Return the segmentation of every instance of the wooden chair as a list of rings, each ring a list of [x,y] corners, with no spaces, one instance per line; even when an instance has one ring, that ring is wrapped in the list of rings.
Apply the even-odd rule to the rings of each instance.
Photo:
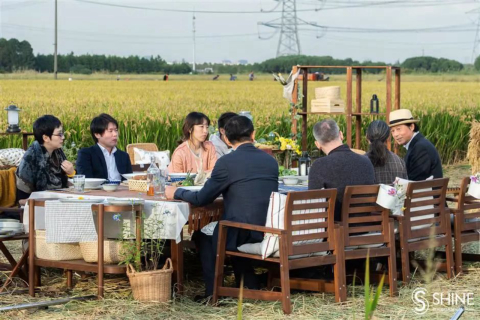
[[[449,215],[450,211],[446,206],[446,192],[449,178],[443,178],[423,181],[411,182],[408,184],[404,206],[403,216],[393,216],[398,220],[403,282],[407,283],[411,280],[410,265],[410,254],[416,251],[434,248],[442,246],[446,246],[447,277],[449,280],[453,273],[454,269],[451,228]]]
[[[223,287],[224,269],[224,261],[226,255],[259,260],[263,260],[260,255],[250,254],[233,251],[226,251],[226,242],[228,229],[233,228],[270,233],[278,236],[279,246],[279,257],[269,257],[264,260],[270,263],[279,265],[280,271],[280,292],[243,289],[243,298],[277,301],[279,299],[282,303],[283,311],[287,314],[291,314],[290,288],[297,288],[308,290],[318,290],[323,288],[335,292],[335,301],[340,302],[346,300],[345,274],[343,251],[343,237],[339,226],[334,224],[334,207],[336,196],[336,189],[326,189],[288,193],[286,202],[284,219],[285,230],[228,221],[219,221],[219,236],[216,260],[215,279],[213,302],[217,301],[219,296],[225,296],[238,297],[240,293],[240,288]],[[290,270],[314,267],[324,265],[334,265],[334,285],[328,285],[321,281],[308,281],[307,279],[291,281],[289,274]],[[325,219],[324,222],[308,223],[314,219]],[[324,232],[309,233],[319,228],[324,228]],[[308,213],[298,213],[307,210]]]
[[[97,218],[98,228],[98,263],[86,263],[83,259],[75,260],[66,260],[60,261],[40,259],[35,256],[35,207],[45,207],[45,200],[56,200],[54,199],[31,199],[28,201],[29,209],[29,255],[28,259],[29,269],[29,293],[33,298],[35,295],[35,287],[40,285],[40,278],[39,267],[61,268],[67,271],[67,288],[73,288],[73,271],[80,271],[97,273],[98,281],[98,297],[103,299],[104,291],[104,273],[113,274],[126,274],[126,266],[122,265],[104,263],[104,213],[112,212],[116,213],[127,212],[135,212],[136,216],[136,244],[139,251],[140,249],[141,239],[142,217],[143,205],[112,205],[96,204],[92,205],[92,210],[98,212]]]
[[[388,281],[390,289],[390,295],[393,296],[397,294],[397,276],[394,225],[394,220],[389,218],[389,210],[375,204],[379,189],[379,185],[366,185],[364,186],[347,186],[345,190],[342,206],[342,222],[344,238],[345,252],[345,260],[363,259],[367,258],[388,257]]]
[[[134,155],[134,148],[136,148],[148,151],[160,151],[155,143],[136,143],[134,144],[128,144],[126,148],[126,152],[128,153],[131,163],[133,166],[135,164]]]
[[[463,260],[474,261],[480,261],[480,254],[472,254],[462,253],[462,244],[464,243],[475,242],[480,243],[480,233],[476,230],[480,230],[480,200],[473,197],[467,194],[468,189],[470,182],[470,177],[465,177],[462,180],[458,196],[454,198],[447,198],[448,201],[452,201],[456,203],[456,208],[451,210],[454,216],[454,232],[455,254],[455,273],[460,275],[463,271],[462,266]]]

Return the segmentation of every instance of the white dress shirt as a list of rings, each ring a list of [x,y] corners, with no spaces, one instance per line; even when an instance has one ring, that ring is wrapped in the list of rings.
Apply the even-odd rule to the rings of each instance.
[[[411,142],[414,138],[419,132],[418,131],[414,133],[411,140],[405,145],[405,147],[408,151],[409,146]]]
[[[121,176],[116,166],[115,156],[114,155],[117,150],[116,146],[113,148],[111,153],[108,152],[108,150],[99,144],[98,144],[104,156],[107,168],[108,174],[108,180],[121,180]]]

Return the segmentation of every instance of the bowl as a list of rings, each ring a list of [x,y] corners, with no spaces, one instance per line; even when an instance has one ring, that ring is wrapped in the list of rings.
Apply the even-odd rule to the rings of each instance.
[[[148,174],[145,172],[135,172],[127,174],[122,174],[123,177],[128,180],[134,177],[134,176],[138,176],[139,175],[144,176],[142,175],[146,176]]]
[[[169,173],[170,181],[173,182],[177,182],[185,180],[188,174],[189,173]],[[195,178],[197,174],[195,173],[190,173],[190,177],[191,175],[192,179],[196,179]]]
[[[103,190],[107,191],[108,192],[112,192],[118,189],[118,184],[115,184],[110,183],[106,184],[103,184],[102,186]]]
[[[105,181],[104,186],[105,184],[110,185],[120,185],[121,181],[119,180],[109,180]]]
[[[285,178],[284,176],[283,181],[285,185],[297,185],[299,180],[298,178]]]

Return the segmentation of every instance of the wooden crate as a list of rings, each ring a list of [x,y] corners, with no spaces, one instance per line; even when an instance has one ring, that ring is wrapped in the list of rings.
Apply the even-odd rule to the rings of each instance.
[[[343,113],[345,110],[345,104],[343,100],[339,99],[322,98],[320,99],[315,99],[311,101],[311,112],[317,112],[338,113]]]

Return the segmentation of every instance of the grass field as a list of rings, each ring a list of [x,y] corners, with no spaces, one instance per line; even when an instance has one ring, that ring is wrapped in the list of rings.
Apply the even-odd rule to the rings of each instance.
[[[116,76],[102,74],[79,77],[86,80],[60,81],[45,80],[45,74],[12,74],[13,80],[0,80],[0,105],[6,107],[13,102],[21,108],[21,127],[30,132],[33,121],[40,115],[53,114],[60,118],[64,124],[68,144],[73,141],[78,147],[92,144],[88,129],[91,118],[102,112],[110,113],[119,120],[121,136],[119,143],[121,149],[127,144],[137,142],[155,142],[160,148],[173,150],[177,144],[183,119],[189,111],[203,111],[214,121],[222,112],[248,110],[254,115],[258,139],[273,130],[285,137],[291,133],[288,113],[289,103],[282,96],[282,86],[267,75],[261,75],[257,81],[205,81],[210,77],[203,75],[171,77],[172,81],[152,81],[156,76],[133,76],[129,82],[127,75],[120,81],[115,81]],[[412,109],[414,114],[421,119],[420,129],[437,147],[444,163],[452,163],[464,158],[468,141],[469,123],[474,119],[480,119],[480,86],[476,81],[480,78],[470,75],[456,75],[457,81],[442,81],[440,76],[433,76],[427,82],[425,76],[407,75],[402,83],[401,107]],[[373,94],[379,95],[381,108],[385,107],[385,84],[381,75],[371,75],[363,82],[363,111],[368,112],[370,99]],[[329,82],[311,82],[309,88],[309,94],[313,99],[315,86],[339,85],[345,95],[345,76],[336,76]],[[0,147],[19,147],[21,143],[18,137],[0,137]],[[6,113],[0,119],[0,128],[6,128]],[[308,127],[312,126],[320,117],[314,116],[309,118]],[[339,115],[338,120],[342,129],[345,129],[345,118]],[[313,137],[309,129],[308,146],[313,149]],[[363,117],[363,129],[372,119]],[[64,80],[68,75],[63,74],[59,77]],[[21,81],[22,75],[30,79]],[[367,143],[363,138],[363,149]],[[3,75],[4,79],[10,76]]]

